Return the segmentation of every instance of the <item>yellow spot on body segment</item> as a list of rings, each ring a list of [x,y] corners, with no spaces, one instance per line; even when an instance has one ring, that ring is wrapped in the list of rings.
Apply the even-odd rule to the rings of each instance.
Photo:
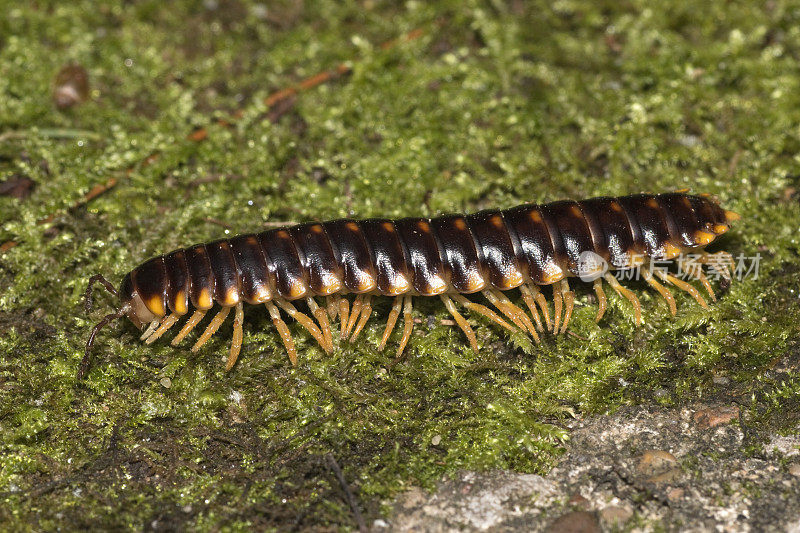
[[[210,309],[213,305],[213,303],[209,289],[202,289],[199,294],[197,300],[198,307],[205,310]]]
[[[469,272],[467,283],[467,290],[466,292],[470,293],[480,291],[486,286],[486,282],[484,278],[476,271]]]
[[[291,284],[289,295],[289,299],[295,299],[301,297],[305,295],[308,289],[304,282],[299,279],[295,279]]]
[[[665,259],[672,259],[680,255],[682,251],[681,248],[669,242],[664,243],[664,255]]]
[[[724,212],[725,217],[728,222],[732,222],[741,219],[741,215],[735,212],[726,210]]]
[[[457,218],[459,219],[455,219],[454,224],[455,228],[460,231],[463,231],[467,229],[466,221],[462,218]]]
[[[188,311],[188,307],[186,303],[186,296],[185,292],[181,290],[176,293],[174,298],[173,305],[175,312],[180,315],[186,314]]]
[[[337,292],[341,290],[343,286],[343,282],[332,273],[326,273],[323,277],[322,282],[321,293],[326,296]]]
[[[238,292],[235,288],[229,288],[224,297],[223,306],[233,306],[240,302],[240,296]]]
[[[271,293],[269,289],[264,284],[260,284],[255,288],[254,303],[263,303],[271,299]]]
[[[715,235],[713,233],[702,231],[697,231],[694,235],[694,240],[697,245],[704,246],[709,244],[715,239]]]
[[[324,228],[320,225],[313,225],[309,228],[311,232],[318,234],[320,234],[324,232]]]
[[[613,211],[618,212],[622,212],[623,210],[622,206],[619,203],[615,202],[611,202],[610,205],[610,207]]]
[[[440,276],[434,275],[428,281],[429,288],[429,292],[433,295],[437,295],[447,291],[447,283]]]
[[[570,210],[571,215],[577,218],[583,218],[583,214],[579,207],[577,205],[573,205]]]
[[[712,227],[712,231],[716,234],[722,234],[726,232],[730,228],[726,225],[720,224],[714,224]]]
[[[417,224],[418,229],[424,233],[430,233],[431,229],[429,225],[426,221],[420,220]]]
[[[501,229],[504,227],[504,223],[502,217],[498,215],[497,215],[490,217],[489,222],[497,229]]]
[[[533,222],[538,223],[542,222],[542,217],[539,211],[538,210],[534,210],[530,212],[529,216]]]
[[[166,313],[162,299],[160,296],[154,296],[147,301],[147,306],[151,312],[159,317],[163,317]]]
[[[377,283],[374,277],[368,273],[363,272],[358,282],[358,286],[356,289],[357,291],[362,293],[367,292],[374,290],[377,285]]]
[[[565,274],[562,269],[550,261],[546,266],[542,278],[542,284],[547,285],[554,283],[563,279]]]
[[[389,232],[390,233],[394,232],[395,230],[393,223],[389,222],[384,222],[382,225],[385,231]]]
[[[659,205],[655,198],[651,198],[647,200],[646,205],[651,208],[655,209],[659,209]]]
[[[345,225],[347,229],[353,232],[355,232],[359,231],[359,225],[354,222],[347,222]]]

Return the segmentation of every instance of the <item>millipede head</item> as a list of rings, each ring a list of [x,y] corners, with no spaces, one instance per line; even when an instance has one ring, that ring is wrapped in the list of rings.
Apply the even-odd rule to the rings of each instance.
[[[120,299],[121,305],[116,311],[105,316],[95,325],[87,341],[84,354],[77,375],[77,379],[82,379],[88,369],[91,358],[91,351],[97,335],[102,328],[113,321],[126,316],[141,330],[143,325],[153,319],[152,314],[144,305],[141,299],[133,288],[130,279],[130,275],[126,276],[119,291],[115,289],[113,285],[101,275],[97,274],[90,278],[85,295],[85,306],[87,313],[91,310],[93,302],[92,291],[95,283],[100,283],[107,291]]]

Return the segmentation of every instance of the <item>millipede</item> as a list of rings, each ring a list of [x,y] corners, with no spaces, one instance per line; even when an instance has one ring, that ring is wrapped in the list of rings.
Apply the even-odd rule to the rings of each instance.
[[[635,293],[621,284],[611,271],[637,268],[648,260],[671,261],[688,252],[696,258],[691,281],[698,280],[713,301],[717,299],[703,267],[716,268],[730,281],[733,258],[728,252],[708,253],[704,248],[725,232],[740,215],[722,208],[712,196],[679,191],[660,194],[640,194],[522,205],[504,210],[484,210],[470,215],[452,214],[429,218],[338,220],[305,223],[191,246],[147,260],[125,276],[118,290],[100,274],[91,277],[86,292],[86,311],[91,309],[93,285],[98,281],[121,302],[118,309],[93,326],[77,376],[82,377],[89,367],[91,349],[101,328],[125,316],[143,332],[141,339],[152,344],[192,310],[191,315],[171,342],[174,347],[184,340],[216,304],[220,307],[191,349],[194,353],[207,342],[233,311],[233,337],[225,370],[231,370],[239,355],[243,337],[243,304],[264,304],[293,365],[298,365],[297,350],[283,313],[297,321],[328,354],[335,348],[331,322],[338,317],[340,340],[355,340],[372,315],[372,298],[380,295],[394,299],[378,349],[382,351],[402,314],[404,326],[396,355],[401,356],[413,332],[413,297],[439,297],[474,351],[480,350],[475,332],[458,307],[483,316],[509,331],[523,331],[538,343],[543,332],[565,333],[576,301],[568,278],[592,283],[598,305],[596,319],[599,323],[607,308],[604,281],[633,306],[635,324],[642,324],[641,304]],[[664,283],[689,293],[704,309],[708,304],[696,286],[663,269],[640,269],[644,281],[664,298],[673,316],[676,312],[676,300]],[[513,302],[505,292],[517,289],[528,311]],[[552,313],[544,292],[542,286],[552,287]]]

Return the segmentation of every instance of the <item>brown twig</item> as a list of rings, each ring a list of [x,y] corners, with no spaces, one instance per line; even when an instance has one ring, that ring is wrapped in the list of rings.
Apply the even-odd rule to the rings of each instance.
[[[349,486],[335,458],[332,453],[327,453],[325,457],[329,467],[333,472],[339,482],[341,487],[345,494],[348,503],[352,510],[360,532],[365,533],[368,531],[366,524],[358,506],[358,503]]]

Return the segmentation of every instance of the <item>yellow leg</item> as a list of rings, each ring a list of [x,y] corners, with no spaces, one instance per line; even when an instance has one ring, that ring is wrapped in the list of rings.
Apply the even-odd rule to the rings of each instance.
[[[695,287],[688,283],[676,278],[671,275],[661,271],[656,271],[656,275],[666,282],[671,284],[688,293],[704,308],[708,308],[706,301],[702,297],[699,292]]]
[[[607,308],[607,299],[604,291],[602,285],[602,279],[599,278],[594,281],[594,290],[598,300],[598,312],[595,319],[596,322],[599,322],[603,316]]]
[[[218,329],[224,321],[229,313],[230,313],[231,307],[222,307],[214,317],[195,344],[191,349],[192,352],[197,352],[211,337]]]
[[[360,318],[350,338],[351,343],[355,340],[364,327],[368,321],[372,312],[371,302],[371,295],[366,295],[363,300]]]
[[[144,340],[148,338],[159,326],[160,320],[156,319],[151,322],[146,330],[142,334],[140,337],[140,340]]]
[[[177,313],[173,313],[168,315],[161,324],[150,336],[146,338],[145,343],[149,345],[159,338],[169,329],[177,322],[181,315],[178,315]]]
[[[326,307],[328,316],[331,320],[335,319],[338,313],[338,301],[340,297],[335,294],[326,298]]]
[[[363,304],[363,296],[359,293],[355,298],[352,306],[350,312],[350,316],[343,334],[343,338],[349,337],[351,332],[357,321],[361,312]]]
[[[522,309],[515,305],[506,297],[497,291],[493,290],[485,290],[484,294],[490,302],[516,325],[524,331],[528,331],[538,343],[539,337],[533,324]]]
[[[456,302],[469,309],[488,318],[506,329],[510,331],[515,331],[515,328],[486,306],[472,302],[460,294],[453,294],[452,297]]]
[[[312,314],[318,321],[325,343],[324,349],[327,353],[331,353],[333,349],[332,333],[330,323],[328,319],[328,315],[325,310],[319,307],[319,306],[312,296],[307,298],[307,303]]]
[[[716,301],[717,299],[712,287],[708,279],[702,271],[702,269],[698,267],[695,277],[697,277],[708,293],[713,301]]]
[[[560,284],[556,283],[552,285],[554,304],[554,320],[553,333],[557,334],[559,330],[561,317],[562,307],[562,290]]]
[[[177,335],[173,339],[170,344],[173,346],[177,346],[193,329],[204,317],[207,311],[205,310],[196,310]]]
[[[240,353],[243,337],[243,305],[240,301],[236,306],[233,327],[233,336],[228,359],[226,366],[226,371],[230,371],[236,362]]]
[[[543,332],[543,328],[539,313],[536,307],[536,300],[530,288],[525,285],[520,285],[520,291],[527,306],[536,323],[536,329]],[[537,293],[541,298],[541,292],[540,294],[536,288]]]
[[[464,318],[458,311],[452,299],[443,294],[440,297],[444,303],[447,309],[454,318],[456,322],[465,334],[475,354],[479,352],[476,336],[472,328]]]
[[[394,298],[393,306],[390,312],[386,327],[379,347],[379,351],[383,350],[390,335],[395,326],[395,325],[400,313],[403,299],[403,296],[399,296]]]
[[[403,314],[404,318],[404,328],[402,337],[397,352],[398,357],[402,354],[407,344],[410,339],[413,327],[412,302],[412,297],[409,295],[404,295],[404,302]]]
[[[293,339],[287,325],[282,319],[278,308],[271,302],[266,302],[265,305],[278,332],[287,351],[288,356],[293,366],[297,366],[297,355]]]
[[[340,336],[343,340],[345,337],[345,333],[350,314],[349,309],[349,302],[346,297],[341,297],[338,302],[339,307],[338,312],[340,320]]]
[[[734,265],[732,256],[726,252],[719,252],[715,254],[710,254],[703,252],[697,262],[711,266],[714,270],[718,271],[723,278],[727,281],[731,281],[732,277],[729,267]]]
[[[646,270],[642,270],[643,276],[648,284],[661,294],[661,295],[667,302],[669,308],[672,315],[675,316],[677,312],[676,303],[674,298],[667,288],[654,279],[651,273]]]
[[[560,333],[564,334],[570,321],[574,306],[574,292],[570,290],[568,282],[566,278],[561,280],[561,290],[565,305],[565,310],[563,322]]]
[[[280,299],[275,299],[274,302],[276,304],[290,316],[301,324],[315,339],[324,351],[327,346],[324,337],[320,330],[307,315],[298,311],[290,302]]]
[[[634,321],[636,325],[640,325],[643,323],[641,313],[641,305],[638,299],[634,293],[621,285],[615,277],[609,273],[606,273],[603,277],[619,295],[627,299],[634,307]]]

